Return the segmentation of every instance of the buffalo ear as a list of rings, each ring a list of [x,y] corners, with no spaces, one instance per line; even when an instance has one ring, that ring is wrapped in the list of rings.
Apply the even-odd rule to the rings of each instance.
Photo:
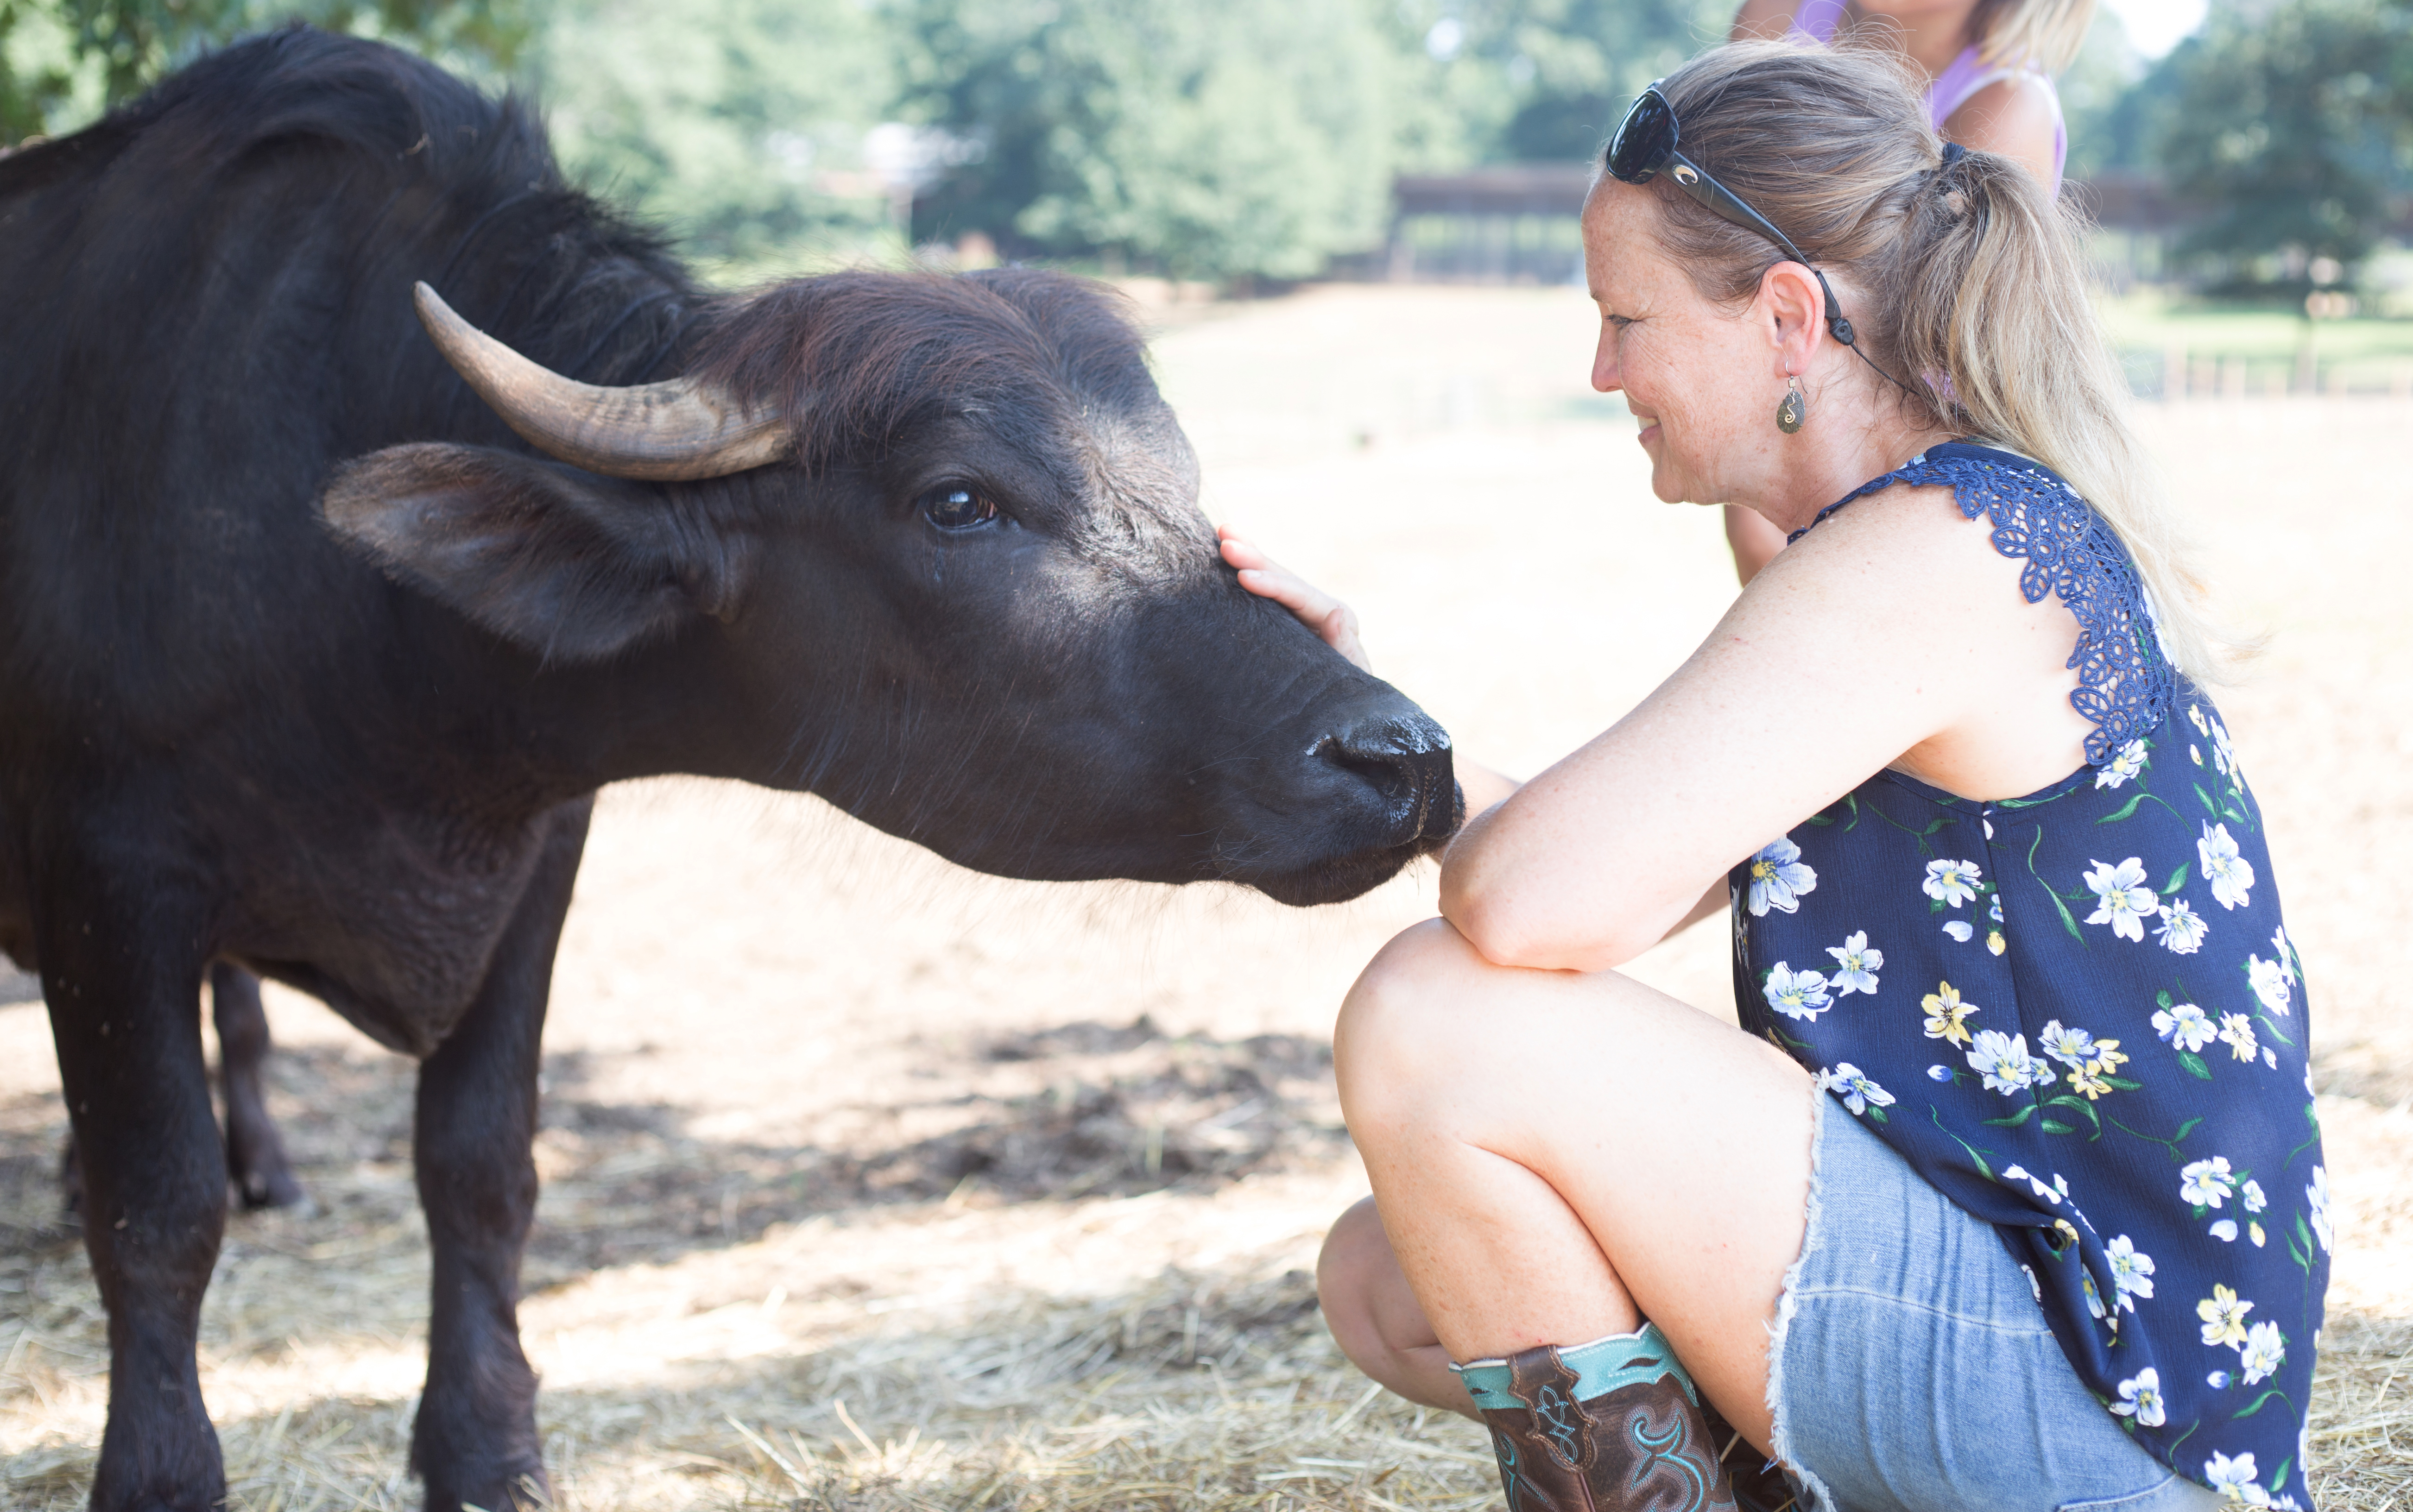
[[[437,600],[485,628],[554,661],[592,661],[669,633],[703,613],[727,617],[737,595],[743,558],[733,542],[682,522],[677,505],[659,489],[490,448],[425,443],[395,447],[348,462],[333,474],[319,502],[323,518],[340,541],[396,579]]]

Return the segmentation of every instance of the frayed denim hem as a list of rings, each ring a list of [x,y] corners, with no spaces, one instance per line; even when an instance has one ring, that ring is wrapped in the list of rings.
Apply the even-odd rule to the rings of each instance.
[[[1839,1512],[1830,1492],[1817,1476],[1799,1465],[1795,1455],[1784,1401],[1784,1347],[1796,1308],[1796,1288],[1809,1257],[1809,1248],[1818,1228],[1822,1200],[1819,1141],[1830,1100],[1824,1090],[1813,1087],[1810,1150],[1811,1165],[1802,1251],[1784,1275],[1776,1316],[1769,1325],[1766,1401],[1771,1416],[1771,1452],[1795,1483],[1810,1512]]]

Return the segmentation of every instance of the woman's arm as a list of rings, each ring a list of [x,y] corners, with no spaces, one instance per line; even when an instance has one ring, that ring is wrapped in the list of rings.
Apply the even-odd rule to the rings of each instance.
[[[1758,39],[1778,40],[1787,35],[1798,8],[1799,0],[1744,0],[1730,28],[1729,41],[1739,41]]]
[[[1611,969],[1641,953],[1686,917],[1721,873],[1880,770],[2034,675],[2021,660],[2037,646],[2016,587],[2017,565],[1985,548],[1941,490],[1897,488],[1863,500],[1789,548],[1739,599],[1695,655],[1635,711],[1467,827],[1446,853],[1441,885],[1441,911],[1482,954],[1498,964],[1581,971]]]
[[[2029,169],[2042,185],[2052,186],[2056,181],[2055,144],[2060,120],[2049,93],[2050,86],[2039,78],[2024,74],[1995,82],[1970,97],[1944,123],[1940,135],[1973,151],[1983,151],[2012,158]]]

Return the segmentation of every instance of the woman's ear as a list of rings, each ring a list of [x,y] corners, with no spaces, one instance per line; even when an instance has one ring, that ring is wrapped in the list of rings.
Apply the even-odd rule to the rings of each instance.
[[[1799,262],[1782,261],[1764,273],[1758,299],[1773,356],[1784,373],[1797,375],[1806,373],[1821,342],[1827,338],[1824,289],[1814,273]]]

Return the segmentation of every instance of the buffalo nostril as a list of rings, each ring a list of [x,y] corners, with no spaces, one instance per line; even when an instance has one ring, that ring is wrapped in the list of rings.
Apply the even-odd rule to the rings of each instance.
[[[1448,736],[1438,725],[1424,718],[1382,717],[1361,720],[1319,741],[1312,753],[1317,759],[1357,777],[1380,793],[1385,808],[1409,838],[1443,837],[1456,825],[1458,802]]]

